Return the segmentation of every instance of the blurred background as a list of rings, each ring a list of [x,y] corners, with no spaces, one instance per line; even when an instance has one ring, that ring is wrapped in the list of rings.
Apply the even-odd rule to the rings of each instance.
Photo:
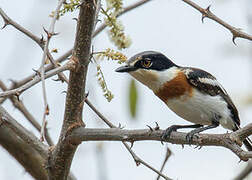
[[[251,42],[243,39],[236,39],[237,47],[232,42],[232,36],[229,31],[211,20],[205,18],[205,23],[201,24],[201,14],[181,1],[173,0],[154,0],[120,17],[125,27],[125,33],[131,36],[132,44],[129,48],[121,51],[128,57],[142,51],[149,50],[160,51],[179,65],[198,67],[212,73],[225,88],[233,100],[239,111],[242,126],[252,122],[252,59]],[[96,68],[95,64],[90,64],[87,79],[87,90],[89,94],[89,100],[112,122],[118,126],[120,122],[126,129],[139,129],[146,128],[146,125],[154,126],[157,121],[162,130],[174,124],[189,124],[174,114],[147,88],[136,81],[138,99],[136,113],[136,118],[131,117],[129,107],[129,90],[131,78],[128,74],[119,74],[114,71],[119,65],[115,62],[103,60],[101,66],[108,86],[115,97],[109,104],[103,96],[101,89],[96,79]],[[218,147],[204,147],[199,150],[192,147],[168,144],[163,145],[159,142],[135,142],[133,149],[142,159],[159,169],[165,156],[167,145],[173,152],[165,167],[164,172],[167,176],[176,179],[201,179],[208,180],[217,179],[228,180],[233,178],[247,165],[238,159],[233,153],[226,149]],[[156,178],[157,174],[141,165],[137,168],[131,156],[120,142],[86,142],[80,145],[72,163],[71,170],[78,179],[110,180],[142,179],[150,180]],[[11,26],[7,27],[0,31],[0,79],[10,86],[12,80],[19,80],[33,73],[33,69],[38,69],[42,59],[42,51],[37,44]],[[49,16],[56,6],[58,1],[44,0],[26,0],[18,1],[0,0],[0,7],[14,20],[38,36],[44,34],[43,27],[48,28],[51,20]],[[202,7],[206,7],[211,4],[211,11],[230,24],[252,34],[252,0],[207,0],[203,1],[193,0]],[[65,94],[61,92],[66,90],[66,84],[53,81],[54,77],[46,81],[46,85],[50,111],[48,118],[48,125],[49,131],[55,143],[58,138],[64,113]],[[60,34],[52,38],[49,49],[57,48],[59,53],[53,54],[56,59],[74,46],[76,22],[71,18],[78,17],[78,12],[65,14],[56,24],[56,31]],[[0,179],[32,179],[28,173],[2,148],[0,148]],[[38,84],[23,93],[20,98],[35,117],[41,124],[43,113],[43,104],[41,84]],[[39,133],[30,125],[20,112],[13,107],[12,103],[8,100],[3,105],[11,115],[39,138]],[[108,48],[117,49],[110,41],[105,30],[93,39],[94,51],[102,51]],[[106,127],[102,121],[85,104],[83,118],[88,127]],[[225,129],[221,127],[208,131],[208,133],[226,133]],[[135,0],[125,2],[125,6],[135,2]],[[0,26],[5,23],[0,17]]]

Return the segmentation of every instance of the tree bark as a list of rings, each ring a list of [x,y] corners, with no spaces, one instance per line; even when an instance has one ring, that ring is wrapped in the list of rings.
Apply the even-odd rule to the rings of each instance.
[[[78,20],[75,43],[72,56],[71,61],[75,61],[76,65],[74,69],[70,71],[70,75],[68,88],[65,106],[65,110],[64,121],[62,127],[61,134],[58,142],[50,157],[50,166],[49,173],[50,179],[55,180],[63,180],[67,179],[73,157],[79,143],[71,143],[65,138],[75,127],[85,126],[82,120],[83,98],[84,100],[85,88],[86,76],[88,68],[92,35],[93,30],[95,21],[95,17],[96,9],[93,0],[85,0],[80,6],[80,10]]]

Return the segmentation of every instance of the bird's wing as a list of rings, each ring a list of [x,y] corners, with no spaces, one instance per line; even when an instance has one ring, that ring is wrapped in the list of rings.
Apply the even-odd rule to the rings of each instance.
[[[214,76],[207,72],[203,70],[194,68],[184,68],[183,70],[186,76],[189,83],[200,91],[209,95],[212,96],[220,95],[226,102],[228,104],[228,108],[229,108],[233,116],[233,119],[238,126],[240,125],[240,122],[238,112],[234,104],[224,88],[222,86],[217,80]]]

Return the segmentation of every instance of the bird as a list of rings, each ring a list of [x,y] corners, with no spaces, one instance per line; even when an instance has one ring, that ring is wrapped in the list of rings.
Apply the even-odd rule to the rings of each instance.
[[[173,131],[184,128],[195,128],[186,135],[186,140],[190,143],[192,140],[194,135],[209,129],[215,128],[220,125],[226,129],[233,131],[240,129],[240,121],[237,109],[226,91],[213,75],[201,69],[190,67],[184,67],[177,65],[163,54],[155,51],[145,51],[137,54],[132,57],[126,62],[127,64],[116,69],[115,71],[120,73],[125,72],[129,73],[134,78],[152,90],[156,96],[160,99],[176,114],[182,118],[192,123],[191,125],[172,125],[165,130],[161,137],[162,140],[168,139]],[[247,137],[243,142],[246,147],[249,151],[252,151],[252,141]]]

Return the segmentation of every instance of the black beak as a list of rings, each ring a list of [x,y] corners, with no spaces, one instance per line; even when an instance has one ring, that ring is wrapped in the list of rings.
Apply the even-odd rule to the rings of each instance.
[[[125,65],[127,66],[124,66],[120,67],[115,70],[117,72],[128,72],[135,71],[137,68],[133,66]]]

